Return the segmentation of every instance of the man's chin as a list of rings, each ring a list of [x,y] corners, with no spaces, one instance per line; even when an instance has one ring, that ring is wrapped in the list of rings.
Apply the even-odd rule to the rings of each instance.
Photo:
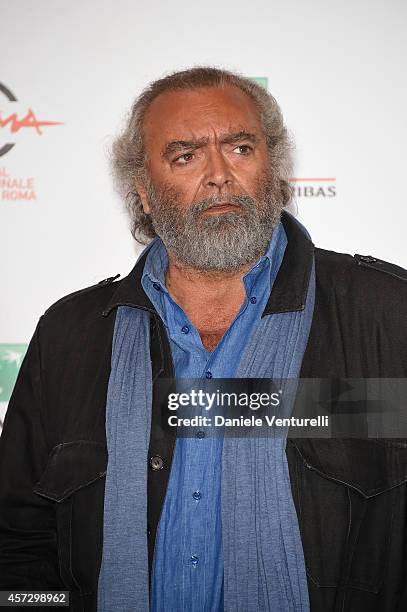
[[[241,236],[242,232],[244,233],[248,231],[249,222],[245,218],[244,212],[232,210],[218,213],[208,214],[207,215],[203,214],[195,224],[195,228],[191,228],[192,233],[197,233],[208,232],[208,238],[210,241],[210,233],[215,236],[219,231],[219,234],[224,235],[226,231],[230,233],[230,238],[233,239],[233,236]]]

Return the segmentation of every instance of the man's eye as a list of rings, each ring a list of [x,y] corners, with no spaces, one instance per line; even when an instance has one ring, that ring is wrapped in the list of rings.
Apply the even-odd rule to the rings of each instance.
[[[186,153],[174,159],[174,163],[181,164],[185,164],[189,162],[193,159],[194,156],[193,153]]]
[[[244,144],[236,146],[234,150],[235,151],[239,152],[238,153],[243,155],[247,155],[253,150],[251,146]]]

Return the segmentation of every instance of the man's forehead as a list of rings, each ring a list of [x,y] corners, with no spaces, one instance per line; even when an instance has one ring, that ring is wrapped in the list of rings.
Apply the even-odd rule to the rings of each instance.
[[[157,131],[166,141],[181,140],[186,140],[209,136],[211,131],[215,130],[220,134],[243,132],[252,133],[258,133],[262,131],[258,111],[252,99],[237,87],[226,87],[222,88],[201,88],[190,90],[182,90],[168,91],[161,94],[152,102],[145,115],[144,124],[145,135],[157,135]]]

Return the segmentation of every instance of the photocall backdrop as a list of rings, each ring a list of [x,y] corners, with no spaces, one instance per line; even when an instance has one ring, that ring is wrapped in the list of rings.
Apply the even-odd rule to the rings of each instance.
[[[405,227],[407,216],[404,190],[407,92],[406,81],[406,28],[407,4],[402,0],[360,0],[356,2],[281,0],[207,0],[203,3],[123,0],[87,0],[73,3],[62,0],[4,0],[1,13],[2,44],[0,79],[0,209],[2,248],[2,299],[0,323],[0,422],[4,415],[21,360],[39,317],[50,304],[66,294],[116,274],[127,275],[141,249],[132,240],[122,206],[112,188],[109,166],[109,147],[135,97],[151,81],[171,71],[203,63],[236,70],[258,81],[276,96],[296,145],[296,163],[293,178],[296,212],[318,246],[341,252],[368,254],[407,267]]]

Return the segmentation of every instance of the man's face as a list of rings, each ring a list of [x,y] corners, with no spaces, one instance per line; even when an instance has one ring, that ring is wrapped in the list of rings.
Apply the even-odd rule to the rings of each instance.
[[[141,190],[144,211],[151,216],[156,232],[161,237],[169,252],[180,262],[198,269],[231,271],[255,260],[264,252],[281,212],[281,206],[274,196],[278,191],[271,175],[268,152],[258,112],[251,99],[237,87],[226,87],[166,92],[155,99],[145,115],[144,133],[149,185],[146,191]]]

